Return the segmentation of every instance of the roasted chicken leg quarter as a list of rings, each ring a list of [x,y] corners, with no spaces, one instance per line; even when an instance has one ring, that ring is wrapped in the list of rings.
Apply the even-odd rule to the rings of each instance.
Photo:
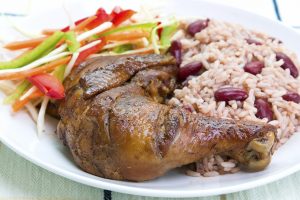
[[[269,163],[271,158],[271,149],[274,143],[276,129],[270,125],[244,121],[236,121],[228,119],[219,119],[191,113],[183,109],[164,104],[166,98],[171,95],[176,86],[177,65],[172,57],[157,55],[142,55],[144,56],[102,57],[93,58],[87,61],[74,70],[65,82],[67,92],[66,97],[59,107],[59,112],[61,119],[58,125],[58,135],[70,149],[76,163],[85,171],[98,176],[111,179],[137,181],[149,180],[161,176],[171,169],[195,162],[207,156],[214,154],[222,154],[230,156],[237,160],[243,169],[253,171],[263,170]]]

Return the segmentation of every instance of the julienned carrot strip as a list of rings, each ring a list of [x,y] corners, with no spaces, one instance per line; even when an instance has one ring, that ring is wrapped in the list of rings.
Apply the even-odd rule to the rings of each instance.
[[[87,25],[88,25],[96,19],[97,19],[97,16],[93,15],[93,16],[86,18],[84,18],[80,20],[78,20],[74,29],[74,31],[80,31],[87,27]],[[56,29],[46,29],[42,31],[42,34],[47,35],[51,35],[56,31],[58,30]],[[70,29],[68,28],[62,30],[65,32],[66,32]]]
[[[130,31],[117,33],[109,35],[105,37],[107,39],[105,40],[112,41],[118,41],[129,40],[133,40],[138,39],[144,37],[148,37],[150,36],[150,32],[142,31],[134,30],[136,31]]]
[[[58,47],[64,44],[65,42],[65,38],[62,38],[57,44],[55,47],[57,48]]]
[[[104,31],[104,32],[96,34],[99,36],[97,37],[105,37],[114,34],[122,32],[133,31],[138,30],[136,29],[143,30],[147,30],[149,31],[158,25],[157,24],[156,22],[148,22],[150,23],[136,24],[129,25],[117,27],[107,30]]]
[[[10,104],[14,102],[21,97],[22,94],[29,88],[31,84],[28,80],[25,80],[21,82],[12,93],[12,94],[6,97],[3,102],[5,104]]]
[[[23,79],[31,76],[50,71],[54,69],[58,66],[65,64],[69,62],[71,58],[71,56],[67,56],[69,57],[62,58],[46,64],[40,67],[35,68],[31,69],[25,71],[13,72],[2,74],[0,74],[0,80],[10,80]]]
[[[89,17],[83,21],[79,23],[79,24],[75,26],[74,31],[81,31],[89,24],[97,18],[97,16],[92,16],[90,17]]]
[[[17,50],[27,48],[31,48],[35,47],[44,41],[47,37],[40,37],[42,38],[37,38],[23,41],[19,41],[6,44],[4,47],[5,48],[11,50]]]
[[[17,100],[12,106],[14,112],[17,112],[23,108],[26,104],[32,100],[33,100],[39,97],[43,96],[43,93],[38,90],[34,92],[30,95],[22,100]]]
[[[47,35],[47,36],[51,35],[57,31],[59,30],[57,29],[44,29],[42,32],[43,35]]]

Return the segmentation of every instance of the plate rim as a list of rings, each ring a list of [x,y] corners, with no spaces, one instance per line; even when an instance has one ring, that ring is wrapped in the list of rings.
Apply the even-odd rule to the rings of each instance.
[[[137,188],[130,186],[120,185],[116,183],[104,182],[100,180],[96,181],[76,174],[60,168],[55,166],[51,164],[47,164],[42,161],[38,159],[33,159],[28,155],[22,151],[19,147],[14,147],[8,142],[0,136],[1,142],[13,151],[30,162],[52,173],[76,182],[82,184],[105,190],[109,190],[123,193],[133,195],[152,197],[178,198],[206,197],[207,196],[219,195],[232,193],[254,188],[276,181],[294,173],[300,170],[300,163],[296,164],[291,167],[276,174],[271,174],[266,177],[262,179],[258,179],[245,183],[231,186],[223,187],[219,189],[215,189],[191,191],[180,191],[180,193],[176,193],[175,191],[150,189],[146,188]],[[95,176],[96,178],[104,179],[103,178]],[[88,175],[94,176],[90,174]]]
[[[276,181],[294,173],[300,170],[300,162],[286,169],[275,174],[268,175],[264,178],[255,180],[237,185],[229,186],[218,188],[203,190],[182,191],[178,192],[165,189],[160,190],[147,188],[137,188],[132,186],[120,185],[118,183],[104,182],[100,180],[96,180],[90,179],[66,170],[59,168],[52,164],[46,163],[37,158],[33,158],[27,153],[22,152],[22,149],[19,147],[10,143],[1,133],[0,135],[0,141],[9,148],[20,156],[24,158],[30,162],[52,173],[76,182],[97,188],[105,190],[111,190],[117,192],[126,193],[126,194],[143,196],[154,197],[184,198],[189,197],[201,197],[225,194],[242,191],[249,189],[256,188],[263,185]],[[240,12],[244,12],[250,15],[254,15],[262,20],[268,21],[279,25],[283,28],[297,34],[300,39],[300,34],[295,30],[291,27],[284,23],[284,22],[269,18],[264,16],[244,9],[229,5],[227,5],[223,2],[217,2],[205,0],[192,0],[189,2],[198,2],[200,1],[206,4],[209,4],[213,6],[220,6],[232,10],[236,10]],[[104,178],[94,176],[101,179]],[[90,174],[88,175],[95,176]]]

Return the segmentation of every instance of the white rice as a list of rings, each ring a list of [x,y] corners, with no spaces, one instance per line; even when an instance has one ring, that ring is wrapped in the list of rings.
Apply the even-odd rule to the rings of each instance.
[[[300,78],[295,78],[291,76],[289,70],[285,70],[280,67],[283,63],[282,59],[277,62],[275,52],[282,52],[291,58],[294,63],[299,69],[300,65],[295,54],[284,47],[280,41],[262,33],[246,29],[239,25],[229,23],[215,20],[210,20],[208,27],[192,37],[185,32],[188,22],[182,22],[182,29],[175,34],[173,38],[182,42],[183,54],[181,67],[193,61],[201,61],[206,71],[200,75],[190,79],[184,88],[175,90],[175,96],[170,100],[170,104],[184,107],[192,112],[204,114],[210,116],[236,119],[237,120],[250,120],[254,121],[267,122],[267,119],[260,119],[255,116],[257,111],[254,105],[255,98],[260,97],[267,98],[273,109],[274,119],[268,123],[273,125],[277,128],[279,141],[276,145],[277,148],[283,144],[296,132],[300,130],[300,104],[283,100],[281,96],[292,90],[300,95]],[[239,171],[238,164],[236,161],[229,158],[224,158],[218,155],[212,155],[196,163],[196,172],[204,176],[213,176],[226,173],[233,173]],[[243,102],[236,101],[222,102],[216,102],[214,96],[214,91],[225,86],[230,86],[247,89],[248,93],[248,98]],[[264,62],[265,66],[260,74],[254,75],[244,72],[243,67],[246,63],[255,59]],[[248,44],[245,39],[252,39],[261,43],[263,45]]]

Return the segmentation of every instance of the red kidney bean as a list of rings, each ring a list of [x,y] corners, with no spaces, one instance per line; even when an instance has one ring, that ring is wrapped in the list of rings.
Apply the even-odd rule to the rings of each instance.
[[[295,78],[297,78],[299,74],[298,70],[294,63],[293,62],[286,54],[279,52],[277,52],[276,55],[276,60],[278,61],[282,59],[284,63],[281,66],[281,68],[285,69],[289,69],[290,70],[290,74]]]
[[[189,25],[187,29],[187,32],[192,36],[193,36],[197,33],[200,32],[208,26],[209,20],[210,19],[205,19],[207,20],[198,20],[194,22],[193,22],[190,24]]]
[[[300,95],[298,93],[292,92],[287,92],[287,94],[283,95],[282,98],[287,101],[292,101],[296,103],[300,103]]]
[[[254,75],[261,73],[261,72],[264,67],[264,62],[258,61],[254,61],[246,63],[246,65],[244,67],[244,71],[250,73]]]
[[[178,76],[178,77],[180,81],[184,81],[188,76],[197,74],[203,67],[202,63],[199,61],[196,61],[189,63],[179,69]]]
[[[182,45],[180,41],[176,40],[174,42],[173,40],[169,49],[169,51],[171,54],[172,55],[176,58],[177,64],[180,65],[182,61]]]
[[[271,106],[267,100],[265,99],[260,98],[255,100],[254,105],[257,109],[256,117],[261,118],[259,119],[267,118],[269,122],[270,121],[273,119],[273,112]]]
[[[215,90],[214,96],[217,101],[227,101],[225,102],[232,100],[243,101],[248,98],[248,94],[247,93],[244,89],[232,87],[223,87],[225,88],[221,88],[216,91]]]
[[[249,39],[245,39],[248,44],[262,45],[262,43],[253,39],[247,38]]]

